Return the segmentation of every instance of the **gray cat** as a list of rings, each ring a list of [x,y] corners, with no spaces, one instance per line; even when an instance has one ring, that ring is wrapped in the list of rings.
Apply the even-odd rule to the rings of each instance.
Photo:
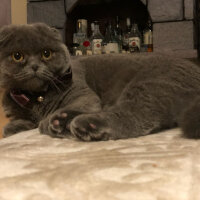
[[[119,55],[104,55],[85,57],[71,58],[66,47],[62,42],[60,34],[55,29],[51,28],[46,25],[38,23],[39,24],[17,26],[13,25],[3,27],[0,31],[0,84],[5,90],[5,94],[3,100],[3,104],[6,114],[11,120],[9,124],[4,128],[4,138],[21,131],[32,129],[38,127],[41,133],[50,135],[54,137],[63,137],[74,136],[84,141],[128,138],[141,136],[156,132],[162,129],[174,127],[177,125],[181,126],[185,135],[192,138],[200,138],[200,68],[189,61],[151,54]]]

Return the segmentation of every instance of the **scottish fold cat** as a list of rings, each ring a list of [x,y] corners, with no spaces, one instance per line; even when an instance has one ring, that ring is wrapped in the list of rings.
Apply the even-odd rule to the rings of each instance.
[[[0,29],[0,84],[5,90],[5,94],[3,100],[3,106],[10,121],[4,128],[4,137],[12,135],[21,131],[32,129],[38,127],[42,134],[47,134],[54,137],[64,137],[73,136],[85,141],[129,138],[147,135],[163,129],[180,126],[187,137],[198,138],[200,135],[200,68],[194,64],[188,61],[171,57],[146,53],[142,53],[129,55],[115,54],[84,57],[71,57],[66,46],[63,43],[60,35],[57,30],[41,23],[27,25],[12,25],[6,26]]]

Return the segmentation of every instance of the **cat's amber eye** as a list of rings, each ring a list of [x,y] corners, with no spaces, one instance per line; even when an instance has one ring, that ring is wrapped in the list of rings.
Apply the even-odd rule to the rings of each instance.
[[[52,51],[50,50],[43,50],[42,53],[42,59],[45,60],[50,60],[52,57]]]
[[[19,52],[14,52],[16,53],[13,53],[11,57],[12,57],[13,61],[17,62],[18,63],[23,61],[24,59],[24,55],[23,54]]]

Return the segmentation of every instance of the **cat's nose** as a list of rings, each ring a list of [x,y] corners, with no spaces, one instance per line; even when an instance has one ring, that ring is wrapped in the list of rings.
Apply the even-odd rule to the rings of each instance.
[[[31,66],[33,70],[34,71],[36,72],[38,69],[39,68],[38,65],[33,65]]]

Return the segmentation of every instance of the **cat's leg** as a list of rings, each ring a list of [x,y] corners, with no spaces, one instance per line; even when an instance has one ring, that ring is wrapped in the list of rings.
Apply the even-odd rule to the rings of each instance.
[[[169,111],[165,104],[168,103],[169,108],[171,100],[166,97],[159,98],[162,93],[157,95],[154,86],[148,85],[149,84],[131,87],[123,92],[122,96],[116,104],[108,109],[104,110],[103,112],[91,114],[84,114],[80,115],[73,119],[70,125],[70,129],[72,134],[78,138],[85,141],[96,140],[100,140],[117,139],[135,137],[146,135],[160,129],[164,124],[169,125],[173,121]],[[165,88],[162,89],[165,91]],[[128,90],[133,89],[130,91]]]
[[[54,137],[68,137],[70,134],[70,130],[69,126],[73,118],[83,113],[93,113],[98,112],[102,109],[100,100],[97,96],[92,93],[92,95],[82,96],[79,98],[75,100],[71,104],[57,110],[39,123],[39,127],[40,133],[50,135]]]
[[[98,140],[121,139],[141,136],[149,134],[155,130],[159,129],[161,124],[159,119],[152,116],[151,111],[144,110],[140,112],[136,112],[132,114],[125,112],[120,111],[121,107],[116,106],[112,109],[118,109],[118,111],[105,112],[90,114],[83,114],[78,116],[73,119],[70,125],[70,130],[73,135],[80,139],[85,141]]]
[[[19,132],[33,129],[37,127],[37,125],[30,121],[21,119],[17,119],[19,120],[13,120],[6,125],[3,129],[3,137],[7,137],[15,134]]]

